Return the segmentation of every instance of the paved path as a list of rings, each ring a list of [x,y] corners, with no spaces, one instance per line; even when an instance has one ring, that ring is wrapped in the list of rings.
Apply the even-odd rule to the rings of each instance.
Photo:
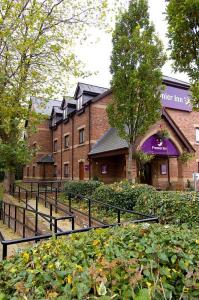
[[[7,225],[3,224],[1,220],[0,223],[0,230],[5,240],[10,240],[22,238],[18,234],[14,233],[13,230],[8,228]],[[8,257],[14,255],[16,251],[20,249],[24,249],[34,244],[32,243],[25,243],[21,244],[8,246]],[[39,221],[38,223],[40,230],[44,233],[42,234],[48,233],[50,232],[49,228],[49,224],[41,217],[38,217]],[[71,222],[68,220],[61,220],[59,221],[58,222],[58,227],[64,231],[71,230]],[[19,203],[17,199],[15,199],[9,195],[5,195],[4,199],[8,202],[11,202],[17,205],[24,206],[26,205],[21,201]],[[49,208],[46,208],[43,204],[39,203],[38,206],[38,211],[49,215]],[[63,217],[65,213],[57,213],[57,214],[53,211],[52,215],[55,217]],[[35,199],[30,199],[28,202],[31,206],[35,208]],[[0,242],[0,261],[2,258],[2,246]],[[34,218],[34,214],[30,213],[28,213],[28,217],[31,218],[29,219]],[[76,227],[75,229],[79,228],[76,224],[75,228]]]

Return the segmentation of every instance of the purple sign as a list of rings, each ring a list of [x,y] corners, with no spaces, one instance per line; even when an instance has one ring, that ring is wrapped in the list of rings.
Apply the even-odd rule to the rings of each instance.
[[[176,147],[172,142],[170,139],[162,139],[157,135],[153,135],[147,139],[143,144],[141,148],[143,152],[150,154],[159,155],[178,156],[179,156],[179,152]]]
[[[190,102],[191,94],[192,93],[188,90],[183,89],[175,87],[168,86],[167,85],[165,89],[161,94],[161,100],[162,106],[170,108],[182,110],[187,111],[191,111],[192,109]]]

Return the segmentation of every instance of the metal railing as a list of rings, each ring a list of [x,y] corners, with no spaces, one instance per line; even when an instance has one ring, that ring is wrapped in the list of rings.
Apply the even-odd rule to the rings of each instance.
[[[31,198],[32,196],[33,190],[28,190],[23,187],[18,186],[18,192],[16,191],[16,187],[12,187],[11,191],[13,195],[17,194],[20,201],[21,196],[21,192],[24,191],[25,197],[25,201],[26,207],[22,209],[33,212],[37,215],[37,225],[35,225],[35,232],[37,232],[38,220],[38,215],[39,215],[45,218],[50,218],[50,228],[52,231],[52,226],[54,226],[54,234],[56,237],[60,236],[69,235],[73,233],[87,232],[92,229],[113,227],[122,225],[127,224],[149,222],[159,222],[158,217],[141,213],[136,211],[124,209],[113,205],[108,204],[104,202],[92,199],[90,197],[86,197],[82,195],[68,194],[68,211],[63,208],[64,204],[58,200],[58,194],[61,190],[59,187],[49,190],[45,187],[43,191],[39,188],[37,189],[36,202],[36,208],[30,207],[32,208],[28,209],[29,204],[28,203],[29,192]],[[87,202],[88,204],[88,228],[75,229],[73,210],[78,210],[72,206],[73,197]],[[117,222],[113,224],[106,224],[98,226],[92,226],[92,222],[93,218],[92,209],[95,206],[93,205],[102,206],[109,210],[116,212],[117,216]],[[7,256],[7,248],[9,245],[18,244],[26,242],[35,241],[35,242],[52,237],[52,234],[47,234],[19,239],[15,240],[5,240],[0,231],[0,238],[3,248],[3,252],[2,256],[4,260]],[[72,221],[72,226],[71,230],[67,231],[62,231],[58,229],[57,224],[58,220],[69,219]],[[38,212],[38,204],[40,198],[45,202],[45,206],[49,205],[50,211],[50,215],[48,215]],[[121,222],[121,217],[122,213],[126,213],[130,214],[135,215],[143,218],[138,218],[133,220]],[[52,216],[52,209],[54,205],[55,210],[61,210],[65,213],[69,213],[67,217],[62,217],[56,218]],[[49,198],[47,195],[49,192],[54,194],[55,199]],[[54,224],[52,221],[53,218]],[[22,219],[25,220],[25,218]]]

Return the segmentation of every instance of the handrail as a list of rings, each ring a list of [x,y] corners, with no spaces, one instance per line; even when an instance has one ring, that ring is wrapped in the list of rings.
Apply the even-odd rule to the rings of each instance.
[[[5,259],[7,255],[7,246],[15,244],[19,244],[21,243],[35,241],[39,241],[44,239],[48,239],[52,237],[53,236],[57,237],[65,235],[69,235],[75,233],[79,233],[86,232],[91,230],[102,229],[119,226],[124,225],[134,224],[137,223],[151,221],[151,219],[144,219],[140,220],[136,220],[128,222],[124,222],[117,224],[111,224],[99,226],[90,227],[73,230],[61,232],[59,232],[52,234],[48,234],[32,237],[19,239],[13,240],[5,240],[1,241],[1,242],[3,246],[3,257],[1,258]],[[159,218],[155,218],[154,216],[153,220],[155,221]]]
[[[119,210],[123,212],[136,214],[141,216],[148,217],[157,217],[153,215],[149,215],[141,213],[136,211],[124,209],[117,206],[111,205],[101,201],[96,200],[86,196],[84,196],[80,194],[75,194],[77,195],[69,193],[69,195],[74,195],[76,199],[77,198],[78,198],[94,202],[107,207],[112,208],[116,210]]]

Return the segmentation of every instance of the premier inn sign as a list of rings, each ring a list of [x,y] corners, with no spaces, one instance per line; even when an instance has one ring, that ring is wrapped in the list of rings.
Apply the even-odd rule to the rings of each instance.
[[[190,102],[191,94],[192,93],[188,90],[180,88],[170,86],[166,86],[165,90],[161,93],[161,100],[162,106],[169,108],[178,109],[178,110],[191,111],[192,109]]]

